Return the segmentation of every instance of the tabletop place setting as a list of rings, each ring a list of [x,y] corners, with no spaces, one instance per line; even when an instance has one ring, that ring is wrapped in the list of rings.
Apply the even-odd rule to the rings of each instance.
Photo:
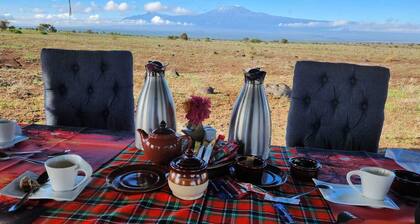
[[[145,64],[145,79],[138,99],[136,113],[129,111],[131,125],[121,130],[129,136],[116,131],[106,134],[89,129],[66,131],[67,123],[63,124],[46,121],[50,128],[69,135],[62,139],[39,126],[19,124],[13,120],[0,119],[0,166],[5,165],[0,173],[10,175],[1,183],[0,212],[14,214],[30,209],[31,201],[38,201],[48,209],[46,213],[39,214],[37,222],[44,223],[75,218],[60,211],[67,205],[74,208],[76,201],[95,211],[95,206],[107,206],[117,222],[129,222],[116,212],[118,202],[122,209],[136,199],[144,211],[136,218],[146,222],[169,220],[163,215],[155,217],[150,213],[175,203],[185,206],[200,204],[199,214],[189,215],[200,219],[187,221],[192,223],[199,222],[220,223],[231,213],[249,217],[255,205],[261,221],[284,223],[325,222],[340,221],[341,213],[350,211],[354,213],[353,219],[365,220],[365,210],[375,214],[404,211],[409,220],[414,218],[414,206],[420,202],[420,177],[418,169],[405,170],[401,154],[391,159],[377,153],[352,150],[358,148],[358,143],[348,144],[347,139],[340,150],[323,149],[321,142],[331,141],[327,145],[337,144],[338,140],[327,140],[340,134],[336,132],[321,137],[323,130],[322,118],[297,118],[299,113],[311,113],[309,107],[322,99],[312,99],[300,93],[299,78],[295,78],[289,117],[291,124],[298,122],[298,128],[288,127],[287,147],[271,146],[272,124],[270,111],[263,81],[268,73],[261,68],[244,69],[244,83],[232,108],[228,136],[205,122],[211,115],[212,101],[206,96],[189,95],[181,105],[175,105],[173,97],[165,76],[167,64],[154,60]],[[181,130],[177,131],[176,106],[184,109],[186,122]],[[106,146],[116,154],[105,159],[96,158]],[[176,209],[166,208],[177,222],[186,221],[182,216],[176,216]],[[343,69],[351,74],[354,69],[362,71],[363,67],[344,65]],[[299,137],[294,131],[304,126],[310,131]],[[107,120],[112,112],[110,108],[100,112]],[[310,72],[325,75],[329,71],[316,68]],[[212,216],[211,211],[222,204],[232,208],[222,208]],[[82,216],[80,211],[73,211],[81,217],[72,221],[80,222],[89,217]],[[43,131],[49,138],[41,139],[32,138]],[[51,60],[46,49],[43,53],[45,60]],[[305,91],[311,92],[313,87],[305,86]],[[299,138],[296,144],[290,144],[293,138]],[[43,141],[49,147],[37,147]],[[100,219],[105,222],[107,212],[101,210],[105,215]],[[44,78],[52,75],[45,69]],[[118,91],[118,85],[114,83],[113,92]],[[56,94],[65,94],[63,87]],[[52,52],[65,55],[66,51]],[[336,69],[341,64],[330,64]],[[100,129],[106,126],[90,127]],[[51,201],[61,202],[54,205]]]

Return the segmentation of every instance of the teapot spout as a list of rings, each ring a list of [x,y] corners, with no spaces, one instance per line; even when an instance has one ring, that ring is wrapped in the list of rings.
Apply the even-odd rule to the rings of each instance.
[[[142,141],[146,140],[150,137],[149,136],[145,131],[141,129],[137,129],[137,130],[139,133],[141,137]]]

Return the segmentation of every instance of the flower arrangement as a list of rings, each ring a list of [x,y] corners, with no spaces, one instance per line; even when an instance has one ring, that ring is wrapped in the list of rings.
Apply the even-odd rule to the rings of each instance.
[[[197,96],[191,96],[190,98],[186,100],[183,104],[184,109],[186,113],[185,117],[188,119],[189,126],[197,126],[201,125],[204,120],[208,118],[209,118],[211,112],[210,107],[211,109],[211,102],[209,98]]]

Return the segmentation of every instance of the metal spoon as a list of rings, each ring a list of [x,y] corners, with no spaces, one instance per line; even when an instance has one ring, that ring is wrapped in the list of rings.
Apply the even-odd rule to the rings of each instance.
[[[37,164],[39,164],[43,165],[44,163],[44,161],[37,160],[31,159],[27,157],[23,156],[9,156],[5,157],[0,157],[0,161],[4,161],[12,159],[19,159],[29,162]]]
[[[36,151],[32,151],[16,152],[8,152],[0,151],[0,159],[3,158],[9,157],[17,155],[21,155],[34,154],[43,152],[38,150]]]
[[[333,187],[329,185],[319,184],[320,185],[315,185],[315,187],[311,190],[310,191],[298,194],[292,197],[289,198],[296,199],[297,199],[303,196],[311,193],[319,188],[320,189],[331,189],[332,191]]]

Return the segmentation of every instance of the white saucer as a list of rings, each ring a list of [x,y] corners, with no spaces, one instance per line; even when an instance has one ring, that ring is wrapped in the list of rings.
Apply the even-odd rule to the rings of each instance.
[[[17,135],[13,141],[5,142],[0,142],[0,149],[4,149],[12,147],[16,144],[20,142],[25,141],[29,139],[29,137],[22,135]]]
[[[45,184],[37,191],[28,198],[31,199],[52,199],[58,201],[74,201],[77,197],[90,182],[92,178],[90,176],[86,181],[73,191],[69,191],[57,192],[52,189],[50,182],[48,182]],[[24,177],[24,176],[28,176],[35,179],[39,176],[31,171],[27,171],[22,174],[2,189],[0,190],[0,194],[11,197],[16,198],[23,198],[24,192],[19,189],[19,185],[20,179]],[[77,176],[76,184],[83,180],[84,176]]]
[[[334,189],[319,189],[323,197],[328,201],[339,204],[351,205],[362,206],[366,206],[376,208],[387,208],[392,209],[399,210],[399,208],[392,199],[387,196],[385,198],[383,201],[376,200],[365,197],[348,185],[346,184],[338,184],[330,183],[322,181],[316,179],[312,179],[316,185],[322,184],[331,186]],[[354,185],[358,188],[360,188],[360,185]]]

